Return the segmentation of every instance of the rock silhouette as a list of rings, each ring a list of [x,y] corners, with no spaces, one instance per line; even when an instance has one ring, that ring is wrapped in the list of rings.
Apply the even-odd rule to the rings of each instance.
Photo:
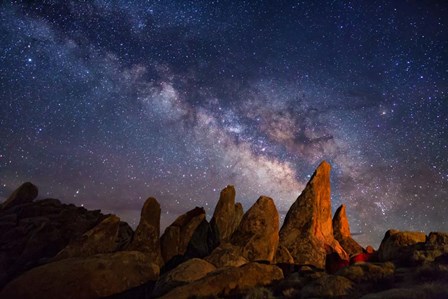
[[[326,255],[335,251],[342,259],[348,260],[348,256],[337,240],[333,237],[333,231],[331,213],[330,184],[330,165],[324,161],[319,166],[314,173],[303,191],[291,207],[288,212],[280,232],[280,244],[289,250],[296,264],[309,264],[323,269],[325,266]]]
[[[236,193],[234,186],[229,185],[221,191],[219,200],[215,208],[213,216],[210,223],[215,230],[219,240],[227,240],[237,228],[243,216],[243,209],[241,203],[235,203],[235,199]]]
[[[134,250],[142,252],[148,255],[153,262],[161,267],[164,263],[161,253],[160,244],[160,217],[161,211],[160,206],[156,199],[150,196],[145,202],[141,212],[141,216],[140,221],[136,229],[131,243],[127,249],[131,251]]]
[[[13,206],[14,206],[31,202],[38,196],[38,188],[33,184],[29,182],[25,182],[13,192],[1,206],[2,209],[7,209]]]
[[[355,255],[363,252],[363,248],[351,237],[350,226],[346,214],[346,209],[345,205],[341,205],[336,211],[332,221],[333,227],[333,233],[335,238],[340,244],[345,251],[346,251],[349,256]]]
[[[330,184],[329,180],[330,166],[324,161],[316,170],[305,189],[288,211],[284,224],[279,232],[279,216],[273,199],[262,195],[243,216],[241,205],[235,203],[235,188],[229,185],[222,191],[211,222],[206,221],[204,208],[196,208],[178,217],[159,239],[161,209],[156,199],[151,197],[146,200],[141,211],[141,218],[135,232],[115,215],[104,215],[100,212],[63,204],[57,199],[35,200],[38,188],[30,183],[24,184],[11,194],[0,209],[0,299],[43,298],[122,299],[211,297],[264,298],[448,298],[448,232],[425,233],[391,230],[387,231],[378,251],[369,246],[364,250],[352,239],[344,205],[340,207],[331,220]]]

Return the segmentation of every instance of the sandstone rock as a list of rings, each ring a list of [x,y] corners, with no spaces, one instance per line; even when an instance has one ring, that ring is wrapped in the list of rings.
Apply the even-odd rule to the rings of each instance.
[[[351,237],[350,226],[346,214],[346,209],[345,205],[341,205],[337,210],[333,218],[332,225],[333,223],[333,230],[334,238],[339,242],[342,247],[347,253],[350,256],[361,253],[363,252],[363,248]]]
[[[234,186],[230,185],[221,191],[219,200],[215,208],[213,216],[210,223],[217,231],[217,235],[220,240],[225,240],[229,238],[238,226],[243,216],[243,209],[240,203],[235,204],[235,196],[236,194]]]
[[[277,248],[277,249],[274,262],[276,263],[287,264],[294,264],[294,259],[286,247],[279,245]]]
[[[202,259],[194,258],[181,264],[174,269],[163,275],[157,282],[153,292],[151,296],[158,297],[177,287],[200,279],[206,276],[207,274],[216,270],[216,267]]]
[[[118,248],[118,235],[120,224],[120,218],[114,215],[110,215],[97,225],[79,238],[72,240],[62,251],[58,253],[54,260],[59,260],[71,257],[85,257],[101,253],[110,253],[116,251]]]
[[[299,298],[338,298],[349,295],[353,285],[351,281],[344,277],[336,275],[324,275],[303,287],[300,293],[301,297]]]
[[[161,254],[160,245],[160,220],[161,210],[159,204],[155,198],[150,197],[146,201],[142,209],[140,221],[135,231],[132,241],[126,250],[132,251],[134,250],[142,252],[146,254],[150,257],[151,261],[160,267],[164,264]]]
[[[140,252],[120,252],[109,254],[101,254],[85,258],[69,258],[37,267],[25,273],[9,283],[0,293],[0,299],[12,298],[19,299],[23,298],[44,299],[57,299],[61,298],[86,299],[99,298],[119,293],[133,287],[141,285],[151,280],[157,280],[159,269],[157,265],[153,264],[148,256]]]
[[[378,257],[380,261],[387,261],[400,260],[407,259],[412,253],[414,249],[413,245],[418,243],[422,243],[426,241],[426,235],[421,232],[415,232],[392,230],[388,230],[385,235],[381,243],[380,247],[378,251]]]
[[[278,212],[272,199],[268,197],[261,196],[257,201],[246,213],[243,217],[240,224],[237,229],[232,235],[229,241],[216,248],[206,260],[218,267],[222,267],[236,264],[245,260],[252,261],[265,261],[272,262],[276,252],[279,240],[278,232],[279,224],[279,217]]]
[[[32,202],[38,195],[38,189],[36,186],[29,182],[25,182],[20,186],[7,198],[5,202],[2,203],[1,208],[3,209],[7,209],[13,206],[25,203]]]
[[[180,216],[169,226],[166,229],[160,240],[162,257],[166,263],[175,256],[180,255],[184,255],[187,249],[189,243],[196,229],[201,223],[205,218],[205,212],[203,208],[196,207],[196,208]]]
[[[237,268],[225,268],[209,273],[208,275],[201,279],[183,286],[176,288],[162,297],[166,299],[171,298],[176,299],[189,298],[193,296],[198,296],[202,297],[211,296],[234,296],[238,294],[244,294],[248,290],[256,286],[262,286],[270,284],[274,281],[282,279],[283,277],[281,269],[273,265],[268,265],[256,263],[250,263]]]
[[[330,165],[324,161],[319,166],[316,170],[305,188],[301,194],[291,207],[288,212],[280,232],[280,244],[288,249],[294,259],[295,263],[313,265],[319,268],[324,268],[326,255],[332,252],[337,252],[342,259],[348,260],[348,255],[334,238],[333,233],[331,214],[330,183]]]

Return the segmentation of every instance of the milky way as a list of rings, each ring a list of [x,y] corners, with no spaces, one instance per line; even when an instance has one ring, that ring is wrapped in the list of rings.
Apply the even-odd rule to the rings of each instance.
[[[22,182],[31,181],[38,185],[41,198],[49,197],[118,215],[133,225],[139,220],[140,209],[148,196],[155,196],[162,205],[162,227],[166,226],[179,215],[196,206],[204,206],[208,215],[212,214],[221,189],[228,184],[236,185],[237,197],[246,210],[263,194],[273,198],[282,217],[300,193],[318,164],[325,159],[332,164],[332,202],[334,210],[342,203],[346,203],[352,231],[361,244],[378,244],[388,228],[425,231],[448,230],[448,18],[448,4],[444,1],[134,1],[87,1],[81,4],[75,1],[7,2],[0,5],[0,195],[3,199]]]

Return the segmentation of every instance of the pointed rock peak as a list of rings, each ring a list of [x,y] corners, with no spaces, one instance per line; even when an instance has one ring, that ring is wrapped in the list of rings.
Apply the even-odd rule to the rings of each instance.
[[[6,209],[12,206],[13,206],[25,203],[32,202],[38,195],[38,187],[33,184],[29,182],[25,182],[14,191],[1,206],[4,209]]]
[[[160,205],[155,198],[149,197],[145,202],[141,211],[141,218],[135,232],[131,243],[126,250],[134,250],[143,252],[150,256],[155,263],[160,266],[163,265],[163,261],[160,250],[160,222],[161,210]]]
[[[318,167],[317,167],[310,180],[307,185],[311,184],[317,180],[318,180],[323,183],[324,182],[328,182],[328,186],[330,183],[330,179],[331,165],[327,162],[324,159],[324,161],[320,163]]]
[[[214,228],[219,239],[220,240],[228,239],[238,226],[240,221],[242,217],[242,208],[241,204],[235,204],[235,198],[236,194],[235,189],[233,185],[229,185],[221,191],[219,200],[215,208],[213,216],[210,223]]]
[[[344,204],[342,204],[337,210],[333,218],[333,228],[334,234],[336,238],[340,237],[344,238],[351,237],[351,234],[348,219],[346,213],[346,208]]]
[[[335,239],[339,242],[343,249],[351,256],[358,254],[363,252],[363,249],[351,236],[350,228],[347,216],[346,215],[346,209],[345,205],[341,205],[337,210],[333,218],[333,231]]]

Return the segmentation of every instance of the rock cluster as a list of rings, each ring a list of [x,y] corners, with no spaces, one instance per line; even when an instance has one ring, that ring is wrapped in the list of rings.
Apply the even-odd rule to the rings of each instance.
[[[423,298],[448,298],[448,233],[434,232],[427,236],[420,232],[404,232],[388,230],[377,253],[370,245],[364,249],[352,238],[344,204],[339,208],[331,219],[330,165],[324,162],[318,167],[303,191],[290,208],[280,230],[279,214],[272,198],[261,196],[244,215],[241,204],[235,202],[236,193],[234,186],[228,186],[222,190],[211,221],[207,221],[204,209],[198,207],[180,216],[160,235],[161,208],[156,199],[151,197],[146,200],[142,208],[140,221],[135,231],[116,216],[63,204],[54,199],[35,200],[38,194],[37,187],[30,183],[22,184],[0,207],[0,298],[81,298],[86,299],[107,298],[111,299],[144,298],[234,297],[263,298],[401,298],[416,294]]]

